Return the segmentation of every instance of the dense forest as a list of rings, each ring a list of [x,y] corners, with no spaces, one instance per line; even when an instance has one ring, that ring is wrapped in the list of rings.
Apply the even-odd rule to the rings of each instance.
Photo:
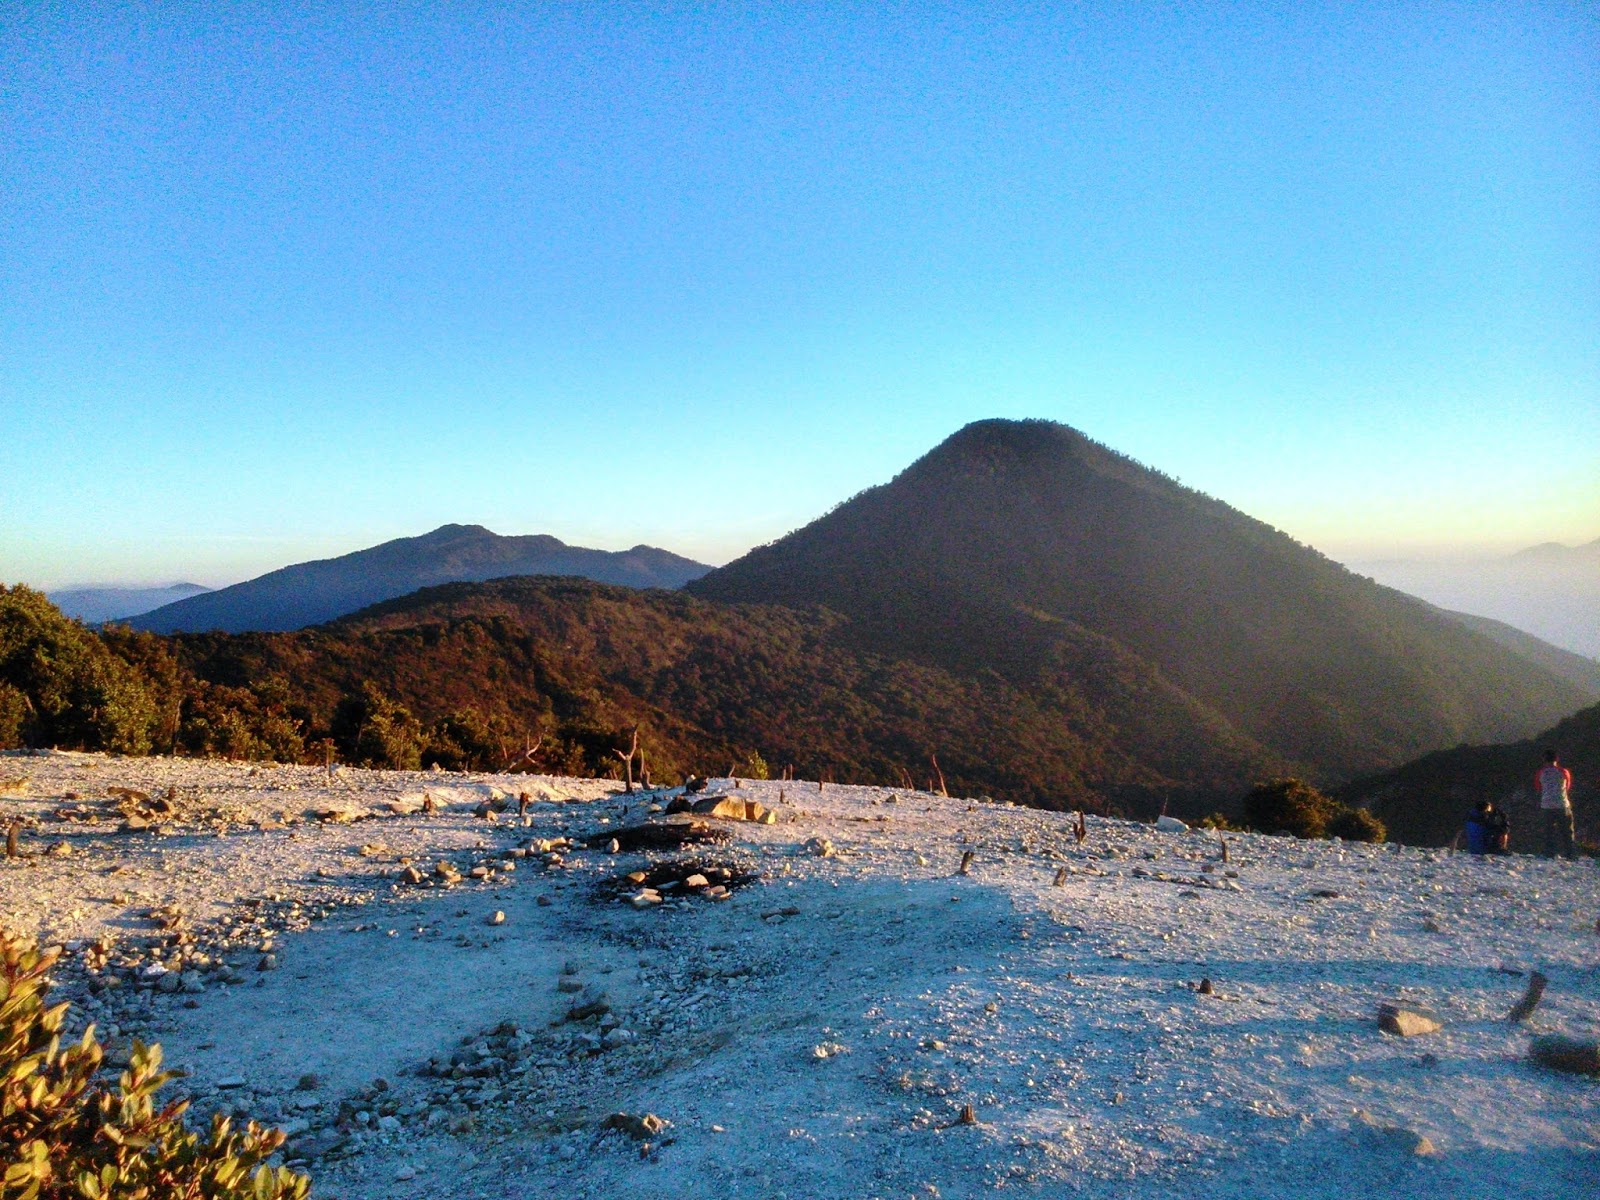
[[[1061,634],[1027,689],[993,671],[966,678],[927,664],[865,653],[851,646],[839,616],[770,606],[712,604],[676,592],[636,591],[567,578],[523,578],[431,588],[325,626],[291,633],[156,636],[113,627],[98,635],[64,618],[38,593],[10,588],[0,609],[0,741],[319,762],[330,745],[340,761],[401,767],[498,768],[537,739],[539,770],[610,775],[635,726],[655,777],[792,769],[805,777],[925,787],[939,769],[951,789],[1051,807],[1120,805],[1201,811],[1238,795],[1242,785],[1282,767],[1272,755],[1214,723],[1188,699],[1102,645]],[[1084,690],[1085,668],[1093,673],[1094,693]]]

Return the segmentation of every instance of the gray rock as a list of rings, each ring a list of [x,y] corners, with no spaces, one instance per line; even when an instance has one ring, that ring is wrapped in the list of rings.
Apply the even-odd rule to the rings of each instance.
[[[1398,1004],[1386,1003],[1378,1007],[1378,1024],[1383,1031],[1397,1036],[1408,1037],[1423,1035],[1439,1031],[1443,1026],[1443,1022],[1431,1013],[1412,1007]]]

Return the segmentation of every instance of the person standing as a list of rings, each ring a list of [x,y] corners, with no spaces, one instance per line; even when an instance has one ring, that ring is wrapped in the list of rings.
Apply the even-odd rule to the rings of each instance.
[[[1571,772],[1560,765],[1556,751],[1550,749],[1546,754],[1546,765],[1535,774],[1535,785],[1544,819],[1544,857],[1564,856],[1570,859],[1575,857],[1573,815],[1570,802]]]

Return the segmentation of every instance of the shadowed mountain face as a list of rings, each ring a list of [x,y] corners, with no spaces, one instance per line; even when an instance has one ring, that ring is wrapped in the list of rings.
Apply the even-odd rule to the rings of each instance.
[[[292,630],[328,621],[356,610],[433,585],[521,575],[568,575],[635,588],[676,588],[710,570],[704,565],[657,548],[642,545],[618,553],[569,546],[549,535],[502,537],[480,526],[447,525],[420,537],[399,539],[339,557],[285,567],[252,580],[167,605],[132,619],[134,627],[160,633],[218,630],[228,632]]]
[[[1193,699],[1219,725],[1324,779],[1350,778],[1462,740],[1506,740],[1523,736],[1594,700],[1594,694],[1409,596],[1372,584],[1268,526],[1052,422],[996,420],[967,426],[886,485],[865,492],[820,520],[689,585],[690,592],[709,599],[825,606],[849,617],[853,643],[876,652],[912,656],[964,674],[992,670],[1025,687],[1061,641],[1094,637]],[[1093,696],[1096,664],[1080,657],[1078,685]]]
[[[1522,630],[1497,620],[1460,612],[1447,612],[1452,619],[1549,670],[1553,674],[1566,679],[1590,695],[1600,698],[1600,662],[1550,644]]]

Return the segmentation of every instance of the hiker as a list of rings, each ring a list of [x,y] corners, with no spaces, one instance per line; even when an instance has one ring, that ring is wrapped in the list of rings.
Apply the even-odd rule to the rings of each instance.
[[[1560,765],[1554,749],[1546,751],[1546,765],[1535,774],[1535,786],[1544,820],[1544,856],[1551,858],[1559,856],[1575,858],[1573,814],[1570,801],[1571,772]]]
[[[1488,800],[1478,802],[1474,812],[1468,819],[1465,826],[1466,850],[1474,855],[1503,854],[1507,852],[1509,837],[1509,823],[1507,817]]]

